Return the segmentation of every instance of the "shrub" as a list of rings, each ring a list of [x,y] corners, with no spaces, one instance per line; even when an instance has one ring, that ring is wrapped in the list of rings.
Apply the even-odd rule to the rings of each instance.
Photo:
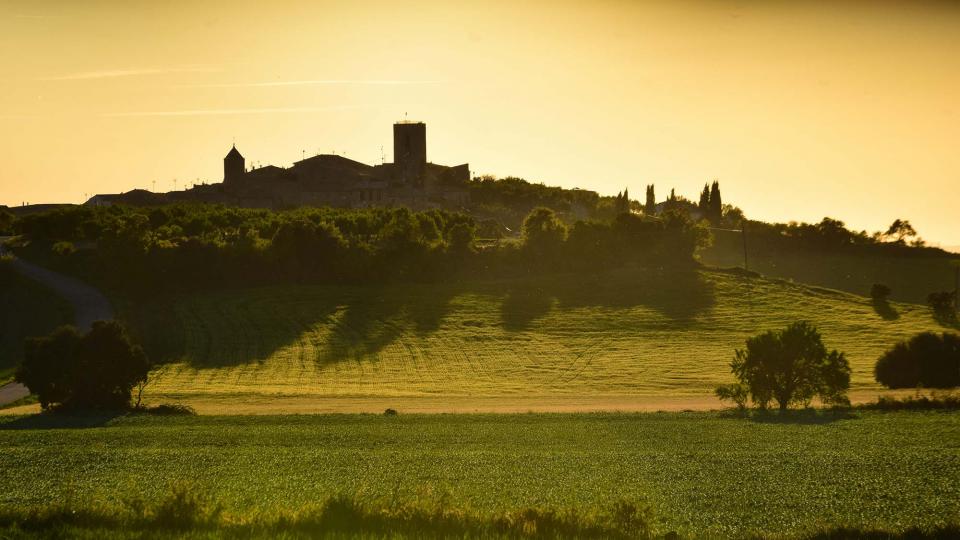
[[[61,327],[47,337],[27,339],[25,356],[15,375],[16,380],[27,386],[30,391],[37,395],[42,407],[46,409],[56,404],[71,408],[90,408],[121,409],[129,406],[132,388],[146,380],[150,367],[149,361],[141,348],[132,344],[123,327],[115,321],[99,321],[94,323],[90,332],[82,336],[72,327]]]
[[[910,388],[920,386],[931,388],[948,388],[960,385],[960,336],[952,333],[937,334],[928,332],[915,335],[910,340],[898,343],[877,360],[874,369],[875,380],[889,388]]]
[[[846,392],[850,384],[850,368],[844,354],[835,350],[828,352],[817,329],[805,322],[796,322],[779,331],[770,331],[747,340],[745,349],[737,350],[731,365],[732,371],[755,405],[765,409],[771,401],[776,401],[782,411],[795,404],[807,405],[815,397],[828,404],[847,404]],[[721,387],[717,389],[717,397],[742,398],[739,390]]]
[[[76,248],[72,242],[66,241],[59,241],[52,245],[51,249],[53,253],[59,256],[66,256],[74,254],[76,252]]]
[[[944,291],[931,293],[927,296],[927,302],[933,311],[935,316],[939,319],[944,320],[954,320],[956,317],[956,296],[954,292]]]
[[[875,301],[882,302],[886,301],[892,291],[890,287],[884,284],[876,283],[871,286],[870,294],[871,298]]]

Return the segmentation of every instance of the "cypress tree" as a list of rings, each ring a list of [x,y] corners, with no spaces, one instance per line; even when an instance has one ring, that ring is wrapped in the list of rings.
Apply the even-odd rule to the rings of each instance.
[[[656,210],[656,203],[655,198],[654,185],[652,184],[646,186],[646,197],[644,209],[644,212],[649,215],[653,215]]]
[[[722,202],[719,184],[719,181],[714,181],[711,190],[709,199],[710,211],[710,219],[715,222],[719,222],[722,217]]]
[[[700,198],[698,206],[701,212],[704,216],[708,216],[710,212],[710,188],[708,184],[705,184],[700,196]]]

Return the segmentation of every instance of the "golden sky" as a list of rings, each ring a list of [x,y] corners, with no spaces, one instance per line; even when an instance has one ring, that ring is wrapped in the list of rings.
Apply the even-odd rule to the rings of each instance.
[[[154,187],[164,191],[198,181],[221,181],[222,159],[234,140],[249,162],[286,166],[303,155],[334,151],[369,164],[391,159],[391,123],[406,116],[428,123],[428,160],[449,165],[469,162],[474,174],[512,175],[556,185],[587,188],[613,195],[626,185],[637,199],[647,183],[655,183],[661,199],[673,188],[694,199],[705,182],[719,179],[725,199],[757,219],[815,221],[828,215],[872,231],[905,217],[933,243],[960,244],[960,4],[947,2],[608,1],[576,2],[368,2],[0,1],[0,148],[0,204],[79,202],[90,194]]]

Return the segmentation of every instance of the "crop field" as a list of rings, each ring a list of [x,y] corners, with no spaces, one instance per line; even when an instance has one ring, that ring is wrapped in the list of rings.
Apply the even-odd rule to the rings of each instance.
[[[657,410],[703,409],[718,406],[711,395],[715,385],[731,381],[728,362],[747,337],[803,318],[820,326],[827,345],[847,353],[853,368],[853,399],[873,399],[879,389],[872,379],[872,366],[881,353],[894,343],[922,330],[940,330],[926,307],[895,303],[879,311],[863,297],[779,281],[746,278],[721,272],[701,271],[667,275],[619,273],[588,279],[561,276],[536,280],[371,287],[293,286],[212,293],[177,299],[162,322],[137,318],[163,311],[146,304],[130,315],[153,357],[164,356],[173,361],[154,372],[144,395],[148,403],[177,402],[193,405],[200,413],[379,412],[390,406],[406,411],[494,411]],[[150,343],[163,343],[163,356]]]
[[[204,417],[128,417],[108,418],[8,417],[0,419],[0,512],[21,510],[65,499],[77,505],[119,505],[136,493],[149,500],[163,496],[173,482],[186,480],[224,505],[227,515],[242,516],[304,506],[338,493],[364,498],[431,498],[483,512],[522,507],[591,509],[622,499],[650,503],[655,513],[657,531],[702,535],[741,536],[749,532],[794,534],[830,525],[892,530],[955,523],[960,510],[960,415],[947,412],[863,412],[841,417],[817,415],[767,422],[712,413],[673,413],[470,415],[315,415]]]

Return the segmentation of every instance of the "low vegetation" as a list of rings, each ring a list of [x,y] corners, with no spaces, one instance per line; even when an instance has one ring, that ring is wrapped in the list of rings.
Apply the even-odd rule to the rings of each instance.
[[[347,521],[377,537],[384,523],[408,531],[430,531],[472,523],[484,530],[514,515],[511,536],[531,536],[547,527],[599,527],[617,529],[630,522],[638,531],[646,523],[658,537],[674,531],[685,537],[809,536],[843,528],[901,533],[912,528],[933,532],[955,523],[960,511],[960,470],[955,442],[960,436],[960,416],[936,411],[898,412],[858,411],[848,414],[801,414],[729,417],[717,413],[534,415],[415,415],[252,416],[237,417],[110,415],[76,417],[52,415],[0,419],[0,462],[4,491],[0,506],[2,530],[29,531],[63,519],[82,530],[113,529],[113,524],[142,523],[133,536],[158,529],[177,531],[189,526],[228,534],[231,530],[271,536],[272,527],[291,527],[297,535]],[[188,479],[190,489],[170,490]]]

